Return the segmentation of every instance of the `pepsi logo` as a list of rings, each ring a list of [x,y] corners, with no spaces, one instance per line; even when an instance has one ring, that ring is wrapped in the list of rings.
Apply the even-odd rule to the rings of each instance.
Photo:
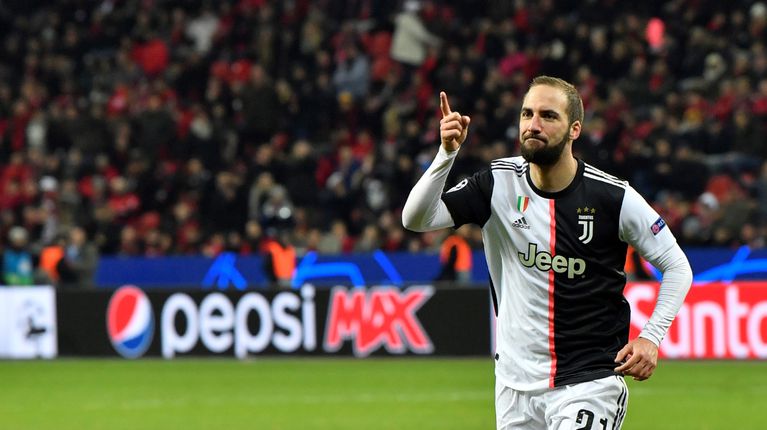
[[[125,358],[136,358],[142,356],[150,346],[154,333],[154,317],[150,301],[144,292],[136,286],[128,285],[116,290],[110,299],[107,310],[107,332],[111,342],[116,351]]]

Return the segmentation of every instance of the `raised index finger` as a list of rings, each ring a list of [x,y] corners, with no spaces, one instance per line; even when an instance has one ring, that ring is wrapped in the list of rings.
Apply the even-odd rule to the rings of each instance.
[[[444,117],[448,115],[452,112],[449,105],[446,93],[443,91],[444,92],[440,92],[440,106],[443,116]]]

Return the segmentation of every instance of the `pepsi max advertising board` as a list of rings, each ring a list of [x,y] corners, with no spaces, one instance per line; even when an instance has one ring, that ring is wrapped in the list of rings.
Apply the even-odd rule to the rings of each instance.
[[[388,287],[316,289],[307,284],[299,289],[280,291],[257,291],[143,290],[134,286],[126,286],[110,291],[61,291],[57,292],[59,355],[94,356],[120,356],[131,359],[143,357],[226,356],[241,358],[258,355],[336,355],[361,357],[389,355],[489,355],[491,350],[491,301],[486,289],[436,289],[430,285],[415,285],[404,288]]]

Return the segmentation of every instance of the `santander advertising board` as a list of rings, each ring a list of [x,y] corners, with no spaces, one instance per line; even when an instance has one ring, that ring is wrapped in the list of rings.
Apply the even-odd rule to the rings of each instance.
[[[692,286],[680,311],[660,347],[660,355],[667,358],[698,359],[742,359],[767,358],[767,282],[748,281],[729,283],[696,283]],[[649,319],[658,294],[659,283],[629,283],[623,293],[632,307],[630,338],[634,338]]]

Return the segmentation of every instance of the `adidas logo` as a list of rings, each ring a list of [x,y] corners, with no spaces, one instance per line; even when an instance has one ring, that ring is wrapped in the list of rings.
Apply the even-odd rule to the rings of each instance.
[[[512,227],[524,229],[530,229],[530,225],[529,225],[524,217],[521,218],[512,223]]]

